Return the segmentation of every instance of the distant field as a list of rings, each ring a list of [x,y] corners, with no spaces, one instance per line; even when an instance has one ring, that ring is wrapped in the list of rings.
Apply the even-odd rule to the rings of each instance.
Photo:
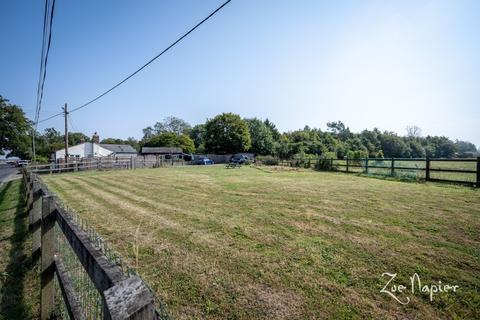
[[[395,160],[393,165],[396,167],[394,171],[396,176],[402,178],[406,178],[425,179],[425,170],[415,170],[418,169],[425,169],[426,164],[424,160],[415,161]],[[442,161],[432,160],[430,167],[432,170],[437,169],[442,169],[476,171],[476,162],[472,161]],[[453,180],[469,182],[476,182],[476,173],[448,172],[431,171],[429,176],[433,179],[438,179]],[[391,175],[391,160],[387,158],[383,160],[370,160],[368,173],[372,175]],[[350,166],[349,172],[364,173],[365,160],[355,162],[351,160],[351,164],[364,166],[362,167],[354,167]],[[341,171],[345,171],[346,160],[335,160],[333,165],[343,165],[337,167],[336,170]],[[375,166],[380,167],[389,167],[387,168],[375,168]],[[398,167],[406,168],[404,169],[398,169]]]
[[[480,191],[462,186],[398,182],[334,173],[272,167],[226,169],[222,166],[209,166],[47,175],[42,177],[49,187],[96,228],[118,252],[134,266],[133,245],[137,228],[140,248],[139,272],[166,303],[171,314],[178,319],[205,318],[215,319],[410,318],[480,318]],[[425,284],[444,284],[459,285],[460,289],[454,293],[434,295],[432,302],[426,293],[400,294],[400,299],[412,298],[409,304],[403,306],[381,291],[387,279],[380,276],[385,272],[398,273],[397,284],[408,284],[410,276],[417,272]]]

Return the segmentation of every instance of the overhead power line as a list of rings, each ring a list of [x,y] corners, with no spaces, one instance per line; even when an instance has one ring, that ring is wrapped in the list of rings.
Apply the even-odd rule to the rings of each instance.
[[[32,145],[33,157],[34,163],[36,160],[36,154],[35,137],[38,124],[39,117],[40,117],[44,86],[47,71],[48,57],[51,44],[52,32],[53,20],[55,4],[55,0],[52,1],[51,9],[49,6],[49,0],[45,0],[44,15],[42,38],[42,48],[41,52],[40,65],[39,78],[37,88],[37,95],[35,111],[35,117],[34,128],[32,128]],[[50,9],[50,15],[47,13]],[[48,31],[48,37],[46,36]],[[48,19],[49,15],[51,17]]]
[[[46,36],[47,18],[48,6],[48,2],[47,0],[45,1],[44,14],[43,28],[42,41],[42,47],[40,61],[39,80],[38,78],[37,93],[35,111],[35,123],[38,121],[39,107],[40,89],[43,76],[44,62],[45,50]]]
[[[232,0],[228,0],[212,12],[206,17],[185,33],[175,41],[158,54],[143,65],[135,71],[113,86],[107,90],[100,94],[94,98],[83,104],[70,110],[69,113],[74,112],[83,108],[98,100],[115,89],[120,86],[141,71],[169,50],[176,45],[190,34],[201,25],[211,18],[214,15],[228,4]],[[56,117],[64,114],[62,111],[56,114],[41,120],[36,123],[41,123]]]
[[[40,76],[38,88],[37,93],[37,106],[35,118],[35,130],[37,127],[38,121],[41,111],[43,96],[44,87],[47,71],[48,58],[51,45],[52,35],[52,30],[54,13],[55,5],[55,0],[52,1],[52,3],[49,16],[47,13],[48,9],[48,0],[46,0],[45,4],[44,21],[43,35],[42,50],[42,59],[40,69]]]

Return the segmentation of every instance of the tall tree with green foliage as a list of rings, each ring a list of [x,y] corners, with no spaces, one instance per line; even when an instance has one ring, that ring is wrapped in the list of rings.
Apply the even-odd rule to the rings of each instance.
[[[256,154],[263,155],[268,155],[273,154],[273,150],[274,142],[272,132],[270,128],[262,121],[256,118],[251,119],[245,119],[249,128],[249,131],[251,139],[251,147],[250,151]]]
[[[26,158],[30,157],[30,145],[31,141],[30,134],[32,129],[31,122],[29,121],[20,107],[9,103],[8,100],[0,96],[0,154],[5,150],[11,150],[10,156],[18,156],[22,158]]]
[[[222,154],[234,153],[247,151],[251,146],[251,139],[247,123],[237,114],[229,113],[223,113],[207,121],[205,125],[205,148],[207,152]]]
[[[198,148],[202,145],[204,145],[205,127],[205,125],[203,124],[198,124],[200,125],[195,125],[191,130],[189,134],[189,135],[194,142],[195,143],[195,147]]]

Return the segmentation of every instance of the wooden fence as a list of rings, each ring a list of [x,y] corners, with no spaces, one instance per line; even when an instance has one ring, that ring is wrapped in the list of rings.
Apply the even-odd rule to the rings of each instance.
[[[67,163],[64,162],[39,165],[29,165],[28,169],[34,173],[41,174],[51,174],[56,173],[85,171],[96,170],[96,171],[122,169],[153,168],[175,166],[182,166],[188,163],[181,158],[173,158],[167,159],[161,156],[136,156],[138,157],[124,158],[111,158],[107,157],[99,158],[92,158],[72,159]]]
[[[62,206],[43,184],[37,175],[25,169],[23,173],[33,244],[33,254],[41,260],[40,280],[41,286],[41,319],[59,318],[74,319],[170,319],[162,304],[157,300],[150,289],[139,276],[131,272],[126,272],[122,263],[108,255],[105,243],[90,229],[81,222],[75,214]]]
[[[279,160],[278,165],[309,168],[314,167],[320,170],[326,170],[339,171],[349,173],[359,173],[372,175],[393,176],[419,179],[428,181],[458,183],[473,186],[480,187],[480,157],[475,158],[450,158],[446,159],[440,158],[390,158],[336,159],[308,158],[288,160]]]

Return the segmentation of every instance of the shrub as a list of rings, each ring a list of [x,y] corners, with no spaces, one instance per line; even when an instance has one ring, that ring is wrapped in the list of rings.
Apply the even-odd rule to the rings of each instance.
[[[327,152],[323,154],[322,155],[318,160],[315,165],[315,169],[318,170],[329,170],[333,169],[331,168],[332,162],[331,164],[331,159],[336,159],[336,153],[334,152]]]
[[[256,160],[260,162],[261,164],[270,166],[274,166],[279,164],[279,159],[269,155],[266,156],[258,156],[257,155]]]

